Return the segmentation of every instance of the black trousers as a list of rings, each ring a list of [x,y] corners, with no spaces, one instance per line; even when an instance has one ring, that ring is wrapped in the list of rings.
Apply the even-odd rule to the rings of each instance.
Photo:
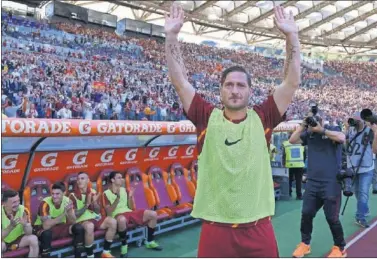
[[[302,198],[302,178],[304,169],[302,168],[289,168],[289,193],[291,197],[292,191],[292,186],[294,179],[296,182],[296,197]]]
[[[343,249],[346,244],[344,238],[343,228],[339,219],[339,213],[341,205],[341,197],[342,197],[340,184],[336,182],[317,182],[309,179],[307,182],[303,200],[301,224],[301,232],[302,242],[309,245],[311,240],[311,236],[313,227],[313,220],[319,210],[323,207],[325,215],[333,237],[334,245]]]

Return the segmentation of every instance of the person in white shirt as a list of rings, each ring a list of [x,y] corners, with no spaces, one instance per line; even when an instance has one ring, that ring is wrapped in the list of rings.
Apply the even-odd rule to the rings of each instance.
[[[70,109],[70,105],[68,104],[67,103],[64,107],[59,110],[57,114],[58,118],[65,119],[72,119],[72,113]]]
[[[38,117],[38,113],[36,109],[35,110],[35,106],[34,104],[30,104],[30,106],[27,110],[26,108],[25,114],[26,118],[36,118]]]

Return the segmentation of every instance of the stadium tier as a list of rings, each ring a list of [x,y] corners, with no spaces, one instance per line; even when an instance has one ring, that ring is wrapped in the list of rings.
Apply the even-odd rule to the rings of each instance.
[[[163,40],[159,38],[148,38],[135,35],[119,36],[109,29],[66,22],[49,23],[12,15],[2,12],[2,109],[7,117],[46,118],[123,119],[130,120],[177,121],[185,118],[181,105],[175,92],[167,77]],[[375,107],[374,102],[377,98],[375,76],[377,72],[377,64],[372,62],[326,61],[323,72],[302,66],[302,85],[295,95],[295,99],[288,111],[287,119],[297,119],[307,112],[308,101],[318,102],[325,114],[336,122],[341,122],[350,114],[365,107]],[[222,69],[233,64],[244,65],[252,76],[253,97],[249,105],[260,104],[282,78],[283,59],[265,57],[256,53],[185,43],[181,43],[190,82],[205,99],[221,107],[218,88],[219,77]]]

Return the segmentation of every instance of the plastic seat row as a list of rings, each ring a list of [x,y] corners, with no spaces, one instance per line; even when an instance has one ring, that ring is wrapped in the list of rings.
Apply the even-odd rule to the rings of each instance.
[[[196,180],[196,174],[190,170],[185,169],[178,163],[172,165],[169,172],[165,172],[160,167],[152,166],[145,174],[137,167],[131,168],[124,172],[126,189],[134,188],[134,209],[148,209],[157,211],[159,222],[184,215],[188,215],[192,209],[192,204],[195,193],[195,185],[193,181]],[[47,178],[36,177],[28,181],[27,185],[24,192],[24,205],[28,208],[31,213],[32,222],[35,222],[40,202],[46,197],[50,195],[50,188],[52,184]],[[107,178],[112,170],[107,168],[99,174],[95,183],[97,191],[103,193],[109,186]],[[77,179],[77,174],[66,175],[65,182],[67,191],[66,196],[74,190]],[[51,242],[53,249],[69,246],[72,242],[72,238],[68,237]],[[28,254],[28,249],[18,249],[18,250],[7,252],[3,255],[6,257],[20,257]],[[106,232],[102,230],[94,232],[95,239],[102,238]],[[133,225],[128,225],[129,231],[138,227]],[[7,187],[5,183],[2,183],[2,189]],[[102,214],[106,215],[103,209]]]

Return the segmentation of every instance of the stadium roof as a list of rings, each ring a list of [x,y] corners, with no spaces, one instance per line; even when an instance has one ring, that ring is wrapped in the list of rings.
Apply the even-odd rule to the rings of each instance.
[[[368,52],[377,49],[377,1],[275,1],[275,5],[283,5],[288,11],[292,10],[298,25],[301,42],[309,48],[316,46],[325,47],[325,51],[331,51],[328,47],[337,52],[346,52],[351,54]],[[180,3],[186,12],[186,21],[183,27],[182,31],[209,38],[232,41],[243,43],[276,47],[282,47],[284,42],[281,34],[274,28],[273,19],[273,1],[175,1]],[[119,19],[127,18],[144,21],[164,26],[164,15],[169,9],[171,1],[125,1],[115,0],[110,2],[106,1],[64,1],[88,8],[117,15]]]

